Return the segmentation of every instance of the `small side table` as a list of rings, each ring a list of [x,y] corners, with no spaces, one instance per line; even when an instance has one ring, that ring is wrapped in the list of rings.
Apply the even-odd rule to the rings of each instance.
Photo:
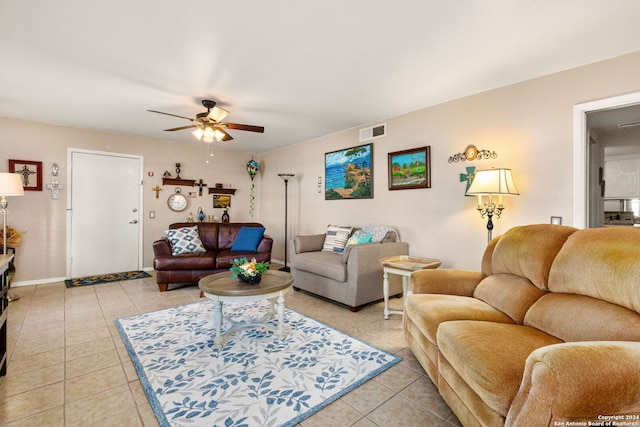
[[[248,285],[231,278],[231,272],[218,273],[202,278],[199,282],[199,286],[206,297],[214,301],[214,325],[216,332],[214,343],[216,348],[222,348],[224,337],[238,329],[253,326],[261,326],[266,329],[277,333],[278,338],[282,339],[284,335],[284,294],[292,287],[293,279],[290,273],[269,270],[263,274],[259,285]],[[272,310],[263,319],[238,322],[228,319],[232,326],[223,334],[221,330],[223,319],[222,307],[224,302],[246,302],[266,299],[271,300]],[[278,320],[277,328],[272,328],[266,322],[275,316]],[[274,310],[273,299],[277,299],[277,309]]]
[[[433,269],[437,268],[441,265],[441,261],[437,259],[429,258],[414,257],[405,255],[382,258],[380,261],[383,267],[384,317],[385,320],[389,318],[389,314],[403,314],[403,311],[393,310],[389,310],[388,306],[389,294],[389,283],[388,274],[390,273],[402,276],[403,294],[403,310],[406,304],[408,290],[409,278],[414,271],[425,269]]]

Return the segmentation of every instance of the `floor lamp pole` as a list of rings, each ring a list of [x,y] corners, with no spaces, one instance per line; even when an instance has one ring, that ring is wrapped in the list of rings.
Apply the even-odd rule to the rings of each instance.
[[[288,228],[288,181],[296,175],[288,173],[282,173],[277,175],[284,179],[285,187],[285,228],[284,232],[285,240],[285,246],[284,251],[285,249],[284,262],[284,267],[279,270],[282,271],[289,272],[290,268],[287,266],[288,246],[288,232],[287,234]]]

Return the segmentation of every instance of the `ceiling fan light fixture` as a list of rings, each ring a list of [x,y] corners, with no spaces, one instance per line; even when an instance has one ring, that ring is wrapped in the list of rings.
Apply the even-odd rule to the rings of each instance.
[[[215,134],[214,129],[209,126],[206,126],[203,131],[203,138],[209,139],[213,139],[215,136]]]
[[[216,106],[211,109],[207,116],[208,118],[213,120],[216,122],[221,122],[229,113],[228,111],[223,109]]]
[[[215,128],[214,130],[214,134],[217,141],[224,141],[226,136],[226,135],[223,131],[218,128]]]
[[[204,136],[204,132],[203,132],[202,128],[197,128],[196,130],[192,131],[192,133],[198,140],[202,140],[203,136]]]

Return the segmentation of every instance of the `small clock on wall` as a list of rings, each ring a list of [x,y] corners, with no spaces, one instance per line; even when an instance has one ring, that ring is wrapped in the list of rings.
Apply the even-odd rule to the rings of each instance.
[[[167,202],[170,209],[176,212],[181,212],[187,209],[188,201],[187,197],[182,194],[180,188],[176,188],[176,192],[174,194],[170,195]]]

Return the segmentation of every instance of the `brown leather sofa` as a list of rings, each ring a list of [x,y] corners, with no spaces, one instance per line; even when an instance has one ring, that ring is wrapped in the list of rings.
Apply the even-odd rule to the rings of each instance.
[[[154,258],[154,265],[160,292],[167,291],[169,284],[186,283],[194,283],[204,276],[229,270],[234,259],[248,258],[254,258],[259,262],[270,262],[273,239],[264,235],[259,243],[256,252],[230,251],[239,232],[242,227],[264,227],[258,223],[204,223],[175,223],[170,225],[168,229],[197,226],[199,236],[206,250],[205,252],[173,255],[169,240],[165,237],[153,242]]]
[[[637,424],[640,414],[640,230],[630,227],[603,228],[582,230],[558,225],[541,224],[517,227],[492,240],[485,251],[480,271],[446,270],[421,270],[411,275],[412,293],[408,298],[404,316],[405,337],[409,346],[463,426],[502,426],[623,425],[622,421]],[[621,424],[605,424],[612,419]]]

